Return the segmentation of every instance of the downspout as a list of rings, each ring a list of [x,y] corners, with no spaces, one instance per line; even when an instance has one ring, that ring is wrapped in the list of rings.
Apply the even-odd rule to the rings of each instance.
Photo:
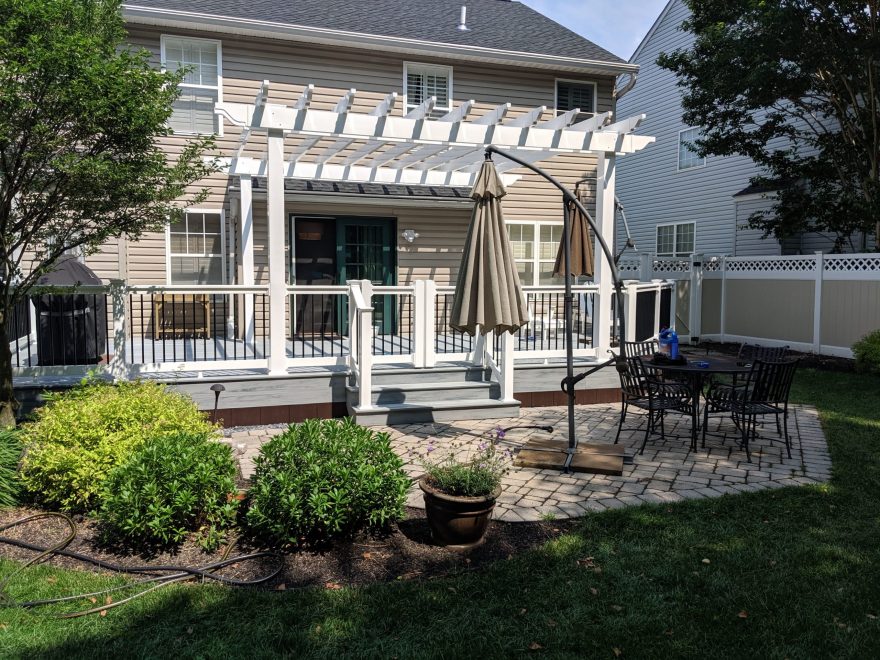
[[[633,73],[623,74],[630,76],[622,87],[619,87],[619,78],[615,80],[615,84],[612,93],[612,111],[615,118],[616,118],[617,114],[616,110],[617,102],[633,89],[637,81],[638,74],[634,72]]]

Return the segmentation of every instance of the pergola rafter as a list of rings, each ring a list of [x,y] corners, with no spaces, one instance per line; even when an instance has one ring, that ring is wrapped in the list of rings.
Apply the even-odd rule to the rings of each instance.
[[[284,178],[443,186],[471,186],[482,161],[486,146],[503,148],[522,162],[534,164],[560,154],[595,154],[597,163],[597,189],[596,220],[607,243],[613,239],[614,218],[615,156],[637,152],[654,141],[653,137],[633,134],[645,115],[612,122],[612,113],[602,113],[578,122],[579,108],[546,119],[547,108],[543,105],[511,117],[512,104],[503,103],[470,120],[476,102],[466,100],[439,117],[434,116],[437,99],[432,97],[405,113],[396,112],[400,96],[392,91],[367,112],[355,110],[356,89],[349,89],[330,110],[315,108],[313,84],[306,87],[292,106],[269,102],[270,82],[264,80],[253,104],[222,102],[215,105],[216,114],[242,129],[235,157],[219,160],[227,173],[241,178],[241,217],[249,220],[242,223],[242,262],[246,270],[243,283],[252,283],[253,239],[243,233],[253,231],[252,176],[265,176],[269,235],[270,320],[272,343],[269,360],[272,373],[285,370],[284,324],[286,307]],[[254,132],[267,136],[265,158],[246,158],[243,153]],[[496,166],[507,186],[517,182],[520,170],[514,161],[506,161]],[[604,311],[596,311],[597,337],[610,337],[610,316]],[[600,264],[594,279],[610,301],[610,272]],[[298,138],[288,155],[283,146],[288,136]]]

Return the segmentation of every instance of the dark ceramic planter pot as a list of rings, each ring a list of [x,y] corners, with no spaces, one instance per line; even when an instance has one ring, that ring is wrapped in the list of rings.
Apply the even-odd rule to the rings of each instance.
[[[480,497],[463,497],[449,495],[438,490],[423,478],[418,482],[424,497],[427,519],[435,542],[440,545],[458,549],[464,549],[476,546],[483,541],[497,497],[501,494],[500,485],[491,495]]]

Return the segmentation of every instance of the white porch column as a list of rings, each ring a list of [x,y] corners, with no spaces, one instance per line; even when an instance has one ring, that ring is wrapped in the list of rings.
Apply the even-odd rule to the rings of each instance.
[[[606,258],[597,239],[595,246],[596,263],[594,269],[594,280],[599,289],[599,304],[594,305],[593,320],[593,345],[601,359],[611,346],[611,301],[613,289],[611,266]],[[612,152],[605,153],[601,152],[597,154],[596,221],[600,233],[609,247],[614,246],[616,163],[616,155]],[[626,318],[627,326],[633,322],[630,318]],[[625,302],[621,300],[616,302],[621,306]]]
[[[241,175],[240,180],[240,236],[242,273],[241,284],[245,286],[251,286],[255,284],[255,274],[254,257],[252,179],[251,175]],[[254,295],[246,295],[244,299],[243,320],[243,334],[246,345],[253,346],[255,337],[254,312]]]
[[[268,361],[270,374],[286,374],[287,359],[286,352],[286,303],[287,295],[285,257],[284,169],[283,154],[284,140],[282,131],[273,129],[268,131],[267,186],[269,282],[270,334],[270,353]]]
[[[703,254],[695,254],[690,257],[691,265],[690,276],[689,299],[690,317],[689,321],[690,335],[690,343],[698,343],[701,336],[702,314]]]

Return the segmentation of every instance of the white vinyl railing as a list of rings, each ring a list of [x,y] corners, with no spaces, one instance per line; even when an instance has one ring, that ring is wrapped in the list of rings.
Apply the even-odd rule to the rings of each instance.
[[[518,360],[545,361],[566,356],[563,286],[524,287],[530,321],[515,333],[472,337],[451,328],[453,288],[422,279],[408,285],[384,286],[356,280],[343,286],[287,285],[284,304],[273,306],[268,285],[176,286],[135,286],[116,280],[105,286],[51,287],[36,288],[7,323],[15,374],[29,376],[79,374],[95,369],[121,380],[151,373],[185,376],[221,371],[258,375],[279,372],[272,350],[282,350],[281,368],[346,366],[359,390],[360,405],[369,405],[373,365],[391,363],[429,369],[439,362],[465,361],[491,368],[506,399],[512,398],[514,365]],[[593,318],[601,303],[597,285],[573,286],[574,356],[595,357],[597,345],[611,345],[594,336]],[[272,336],[272,309],[284,313],[284,335],[280,340]],[[648,283],[633,289],[633,300],[644,290],[658,291],[669,283]],[[659,315],[649,323],[657,330]]]

